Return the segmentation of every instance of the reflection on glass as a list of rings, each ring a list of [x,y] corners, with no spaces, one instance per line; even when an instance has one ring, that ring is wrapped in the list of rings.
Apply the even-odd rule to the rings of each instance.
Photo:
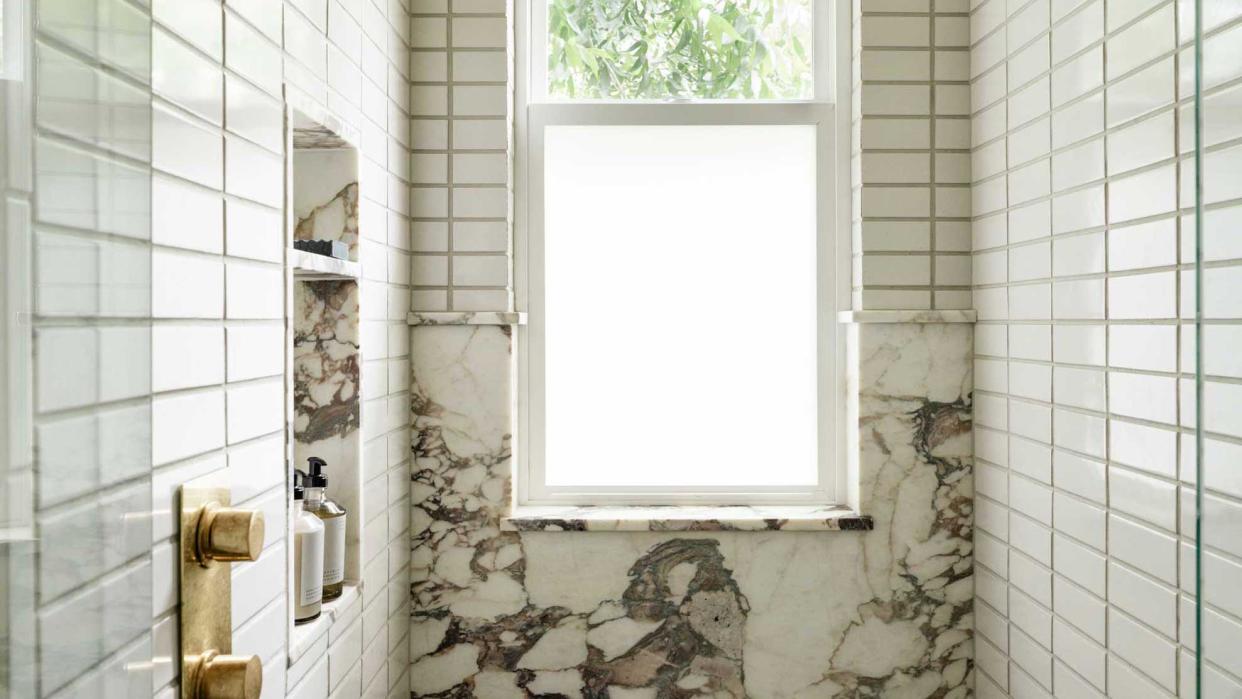
[[[548,94],[555,98],[588,99],[807,99],[813,97],[812,52],[812,0],[668,0],[645,2],[614,0],[548,0]]]

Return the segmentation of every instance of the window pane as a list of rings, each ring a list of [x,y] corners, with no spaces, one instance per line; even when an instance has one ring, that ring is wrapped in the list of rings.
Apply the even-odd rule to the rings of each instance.
[[[814,485],[817,481],[817,310],[815,129],[811,126],[745,126],[553,126],[546,129],[545,276],[546,477],[551,486],[741,486]]]
[[[551,97],[585,99],[654,99],[677,98],[726,99],[808,99],[813,97],[812,56],[812,0],[654,0],[646,2],[627,0],[548,0],[548,92]]]

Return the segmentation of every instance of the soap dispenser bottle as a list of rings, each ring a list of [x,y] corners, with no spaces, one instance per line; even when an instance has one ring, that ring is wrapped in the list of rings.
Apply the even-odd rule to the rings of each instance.
[[[324,527],[323,590],[323,599],[327,601],[340,597],[344,587],[346,531],[347,514],[346,509],[327,496],[328,479],[323,470],[327,463],[319,457],[309,457],[308,462],[308,471],[306,485],[305,510],[321,519]]]
[[[324,533],[324,527],[320,519],[304,510],[304,489],[300,482],[301,472],[295,472],[293,519],[295,540],[293,578],[293,600],[294,620],[296,624],[306,623],[319,617],[322,609]]]

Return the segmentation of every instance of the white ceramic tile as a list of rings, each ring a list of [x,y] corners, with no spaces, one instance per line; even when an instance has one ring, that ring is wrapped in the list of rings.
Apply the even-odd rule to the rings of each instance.
[[[1055,409],[1053,413],[1055,445],[1095,457],[1103,459],[1105,450],[1105,422],[1103,418],[1079,412],[1063,409]]]
[[[1113,228],[1108,233],[1108,263],[1110,271],[1118,271],[1162,266],[1175,264],[1177,255],[1176,244],[1177,238],[1176,219],[1170,218],[1131,226]]]
[[[203,386],[221,383],[224,378],[224,331],[221,327],[162,323],[154,326],[151,331],[152,350],[151,373],[152,390],[163,391]]]
[[[1170,377],[1114,372],[1109,372],[1109,384],[1110,404],[1114,413],[1172,425],[1176,423],[1177,413],[1176,380]]]
[[[222,17],[218,3],[213,0],[155,0],[152,4],[152,14],[155,20],[219,62],[222,57]],[[154,57],[154,71],[158,71],[159,57]]]
[[[1051,263],[1050,246],[1047,241],[1030,245],[1015,246],[1010,248],[1008,252],[1009,274],[1009,281],[1026,281],[1040,279],[1045,279],[1051,276]]]
[[[1061,191],[1077,187],[1103,178],[1105,173],[1104,139],[1094,139],[1059,152],[1052,157],[1052,186],[1054,191]]]
[[[152,86],[155,93],[165,99],[216,125],[223,124],[223,77],[219,64],[197,53],[174,35],[155,27],[152,33]]]
[[[152,178],[152,216],[151,231],[152,241],[161,245],[218,253],[223,250],[223,205],[220,193],[155,173]]]
[[[1172,56],[1109,85],[1107,89],[1107,123],[1110,127],[1123,122],[1153,111],[1173,101],[1175,81]]]
[[[265,434],[279,430],[284,422],[283,399],[283,384],[278,381],[268,381],[260,383],[231,387],[227,391],[227,424],[228,442],[232,444]]]
[[[1108,136],[1108,166],[1110,174],[1121,173],[1173,157],[1174,152],[1174,114],[1172,109],[1128,126]]]
[[[1009,300],[1009,317],[1014,319],[1027,320],[1045,320],[1052,317],[1050,284],[1045,283],[1038,283],[1026,285],[1010,287],[1008,292]]]
[[[1056,450],[1053,455],[1054,485],[1058,489],[1102,504],[1106,502],[1106,471],[1103,463],[1061,450]]]
[[[1058,533],[1054,538],[1054,569],[1058,575],[1062,576],[1101,598],[1105,594],[1106,578],[1106,558],[1093,550]]]
[[[1172,52],[1174,45],[1174,7],[1169,4],[1132,25],[1110,38],[1107,43],[1108,57],[1108,77],[1110,81],[1164,54]],[[1110,24],[1114,20],[1110,15]]]
[[[223,316],[224,265],[216,258],[157,249],[152,254],[152,310],[155,317],[174,318],[219,318]]]
[[[261,148],[233,136],[227,136],[226,141],[226,191],[230,194],[264,204],[271,207],[281,207],[283,195],[283,165],[279,157]]]
[[[1105,268],[1105,242],[1103,233],[1070,236],[1059,238],[1052,243],[1052,272],[1054,276],[1074,276],[1101,273]]]
[[[1052,202],[1052,233],[1059,234],[1105,225],[1104,189],[1101,185],[1055,196]]]
[[[282,62],[278,48],[247,24],[230,13],[225,13],[225,29],[226,67],[245,77],[269,94],[280,95],[282,73]],[[252,4],[259,4],[252,0],[248,0]]]
[[[285,546],[283,542],[274,545],[264,550],[259,560],[245,566],[234,566],[232,586],[235,591],[232,600],[232,619],[235,630],[265,607],[282,592],[285,580]]]
[[[1177,327],[1172,325],[1122,325],[1114,324],[1109,327],[1109,366],[1146,370],[1172,372],[1177,370]]]
[[[280,211],[240,199],[229,199],[225,204],[226,248],[229,255],[249,258],[272,262],[282,262],[284,252]]]
[[[197,124],[157,103],[152,110],[152,165],[156,168],[214,189],[221,188],[223,173],[223,146],[220,135],[209,130],[206,126]]]
[[[283,116],[280,103],[253,86],[249,82],[230,73],[225,76],[226,109],[225,118],[225,126],[231,131],[247,138],[273,151],[280,152],[283,148]]]
[[[1103,689],[1106,685],[1106,653],[1103,648],[1081,634],[1063,621],[1059,619],[1054,622],[1054,645],[1057,657],[1096,688]],[[1066,683],[1058,683],[1058,688],[1068,696]],[[1065,673],[1068,677],[1073,677],[1073,673]],[[1087,693],[1076,696],[1092,696]]]
[[[1092,136],[1102,131],[1104,123],[1104,97],[1102,93],[1096,93],[1057,110],[1051,116],[1051,144],[1053,148],[1060,148]]]
[[[1058,575],[1054,577],[1054,609],[1058,617],[1057,621],[1071,625],[1101,645],[1106,642],[1106,604],[1086,590]],[[1060,651],[1054,639],[1054,650]]]
[[[284,277],[281,269],[277,267],[239,262],[228,262],[225,273],[227,301],[226,305],[227,317],[231,319],[273,319],[282,317],[284,305]]]
[[[1009,326],[1008,331],[1012,357],[1032,360],[1045,361],[1051,360],[1051,342],[1052,326],[1039,324],[1035,325],[1022,324]]]
[[[156,465],[165,464],[199,454],[224,445],[224,395],[219,389],[199,392],[154,398],[152,405],[152,457]]]
[[[1135,667],[1139,667],[1146,676],[1168,690],[1173,690],[1175,685],[1176,662],[1173,644],[1135,621],[1130,617],[1114,609],[1109,610],[1109,642],[1110,650]]]
[[[1052,295],[1053,317],[1059,319],[1099,319],[1105,317],[1104,302],[1104,279],[1081,279],[1080,280],[1058,281],[1053,284]]]
[[[1115,319],[1138,319],[1171,318],[1176,316],[1176,281],[1174,272],[1157,273],[1112,277],[1108,279],[1109,317]]]
[[[1103,85],[1104,73],[1103,47],[1097,46],[1056,68],[1052,71],[1050,99],[1052,107],[1059,107]]]
[[[284,365],[284,329],[279,325],[230,325],[226,330],[227,369],[229,382],[275,375],[282,372]]]
[[[505,47],[507,42],[506,33],[506,23],[504,18],[492,17],[481,18],[455,17],[452,21],[452,43],[455,48],[476,48]],[[923,24],[926,32],[927,21],[923,20]]]
[[[1054,371],[1054,395],[1056,404],[1100,411],[1105,410],[1105,373],[1099,370],[1057,366]]]
[[[1111,556],[1167,583],[1172,584],[1176,583],[1176,555],[1175,540],[1170,536],[1155,529],[1115,515],[1110,515],[1109,528],[1109,552]]]

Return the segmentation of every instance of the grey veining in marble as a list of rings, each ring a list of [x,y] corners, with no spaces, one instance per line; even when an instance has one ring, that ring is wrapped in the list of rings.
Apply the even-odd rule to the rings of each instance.
[[[858,488],[861,510],[872,519],[873,530],[848,533],[804,531],[509,531],[505,524],[512,490],[513,380],[511,326],[425,326],[412,329],[414,435],[411,677],[414,697],[753,697],[757,698],[968,697],[973,685],[972,591],[971,327],[967,325],[893,324],[858,326],[853,363],[858,373]]]
[[[810,507],[754,506],[704,507],[682,506],[653,507],[521,507],[502,520],[501,525],[505,530],[528,531],[820,531],[865,531],[874,528],[871,519],[842,506]]]
[[[526,321],[526,314],[518,312],[481,311],[441,312],[415,311],[407,314],[407,324],[417,326],[458,325],[523,325]]]

